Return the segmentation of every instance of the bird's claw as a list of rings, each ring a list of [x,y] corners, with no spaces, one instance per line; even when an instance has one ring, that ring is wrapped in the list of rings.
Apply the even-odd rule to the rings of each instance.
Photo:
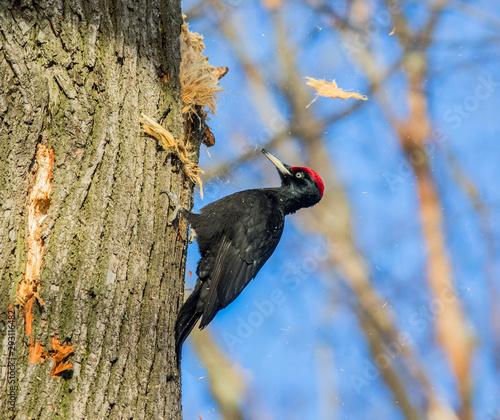
[[[178,217],[178,212],[179,208],[175,208],[175,209],[172,216],[167,221],[167,223],[169,226],[173,224],[173,223]]]
[[[178,198],[175,194],[168,190],[163,190],[159,193],[161,194],[163,193],[167,195],[171,203],[175,206],[174,211],[169,220],[168,218],[167,224],[170,225],[178,218],[178,214],[181,207]]]

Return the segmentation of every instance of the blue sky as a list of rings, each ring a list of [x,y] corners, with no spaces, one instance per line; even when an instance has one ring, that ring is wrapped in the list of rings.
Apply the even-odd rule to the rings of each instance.
[[[220,312],[208,329],[248,384],[242,409],[249,419],[319,419],[404,418],[378,372],[365,384],[356,383],[373,365],[367,343],[353,310],[353,297],[327,258],[317,258],[328,247],[320,234],[311,235],[298,214],[289,218],[279,247],[258,276],[232,305]],[[467,317],[467,324],[476,341],[473,365],[475,415],[479,419],[494,419],[500,393],[497,356],[498,332],[492,324],[492,312],[499,292],[500,180],[500,118],[500,61],[499,52],[500,3],[471,1],[475,13],[466,15],[459,2],[446,11],[437,28],[434,45],[428,50],[429,78],[426,85],[432,122],[443,134],[427,146],[443,209],[446,244],[453,267],[454,281]],[[426,255],[422,235],[414,179],[392,129],[380,109],[380,104],[374,98],[358,111],[328,127],[326,137],[329,156],[340,177],[351,207],[355,242],[369,264],[375,287],[395,314],[398,327],[409,334],[419,361],[431,378],[437,396],[455,409],[458,405],[454,379],[439,347],[435,344],[431,309],[425,275]],[[202,13],[203,17],[190,21],[190,28],[205,35],[206,53],[213,65],[230,67],[229,73],[220,81],[226,92],[221,97],[218,114],[210,122],[217,144],[208,150],[202,145],[200,166],[206,170],[230,161],[242,153],[241,147],[262,147],[270,136],[254,104],[252,89],[228,40],[218,32],[210,13]],[[300,2],[288,2],[282,15],[296,51],[295,60],[301,75],[336,80],[343,88],[363,91],[368,84],[361,70],[345,55],[346,47],[332,30],[327,29],[325,19]],[[271,117],[278,126],[290,116],[285,99],[275,86],[282,81],[275,58],[275,36],[270,14],[259,2],[238,0],[230,2],[231,19],[236,19],[245,53],[261,70],[277,107]],[[209,391],[206,373],[188,340],[183,353],[183,401],[185,419],[221,419]],[[206,181],[204,201],[197,194],[195,209],[230,193],[247,188],[279,185],[279,176],[263,155],[237,168],[228,178]],[[383,68],[398,59],[401,52],[396,39],[382,35],[393,27],[380,25],[375,45]],[[406,79],[398,70],[385,85],[397,114],[405,113]],[[318,117],[340,112],[350,104],[321,98],[311,106]],[[456,179],[456,168],[471,181],[485,209],[478,210]],[[427,16],[425,4],[414,2],[403,10],[414,28]],[[251,331],[242,343],[228,344],[227,336],[252,323]],[[198,254],[194,243],[189,250],[187,271],[195,272]],[[264,302],[271,302],[275,301],[268,315],[258,317]],[[413,401],[417,406],[422,397],[414,386]],[[289,141],[291,146],[300,154],[300,142]],[[189,11],[195,2],[183,2],[184,11]],[[187,277],[186,287],[191,287],[196,279]],[[248,143],[234,140],[244,135]],[[286,162],[300,167],[305,162]],[[376,2],[379,15],[384,11]]]

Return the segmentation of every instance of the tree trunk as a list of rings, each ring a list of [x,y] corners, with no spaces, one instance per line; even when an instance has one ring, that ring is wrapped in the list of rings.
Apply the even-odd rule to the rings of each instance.
[[[22,419],[126,419],[130,418],[181,419],[181,389],[174,351],[173,330],[182,294],[187,241],[187,225],[167,227],[168,200],[158,192],[166,187],[183,197],[184,207],[191,207],[193,185],[183,177],[175,158],[159,146],[156,140],[141,133],[139,121],[142,112],[161,121],[177,139],[183,134],[178,73],[180,59],[179,33],[182,20],[179,0],[69,0],[0,0],[0,333],[2,353],[0,372],[0,416]],[[45,196],[38,200],[35,193],[45,181]],[[37,254],[43,260],[39,276],[36,270]]]

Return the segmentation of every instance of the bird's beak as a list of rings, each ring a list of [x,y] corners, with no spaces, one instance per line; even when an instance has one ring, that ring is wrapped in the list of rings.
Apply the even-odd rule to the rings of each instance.
[[[274,164],[282,176],[288,175],[292,175],[289,169],[290,167],[281,161],[275,156],[271,153],[265,149],[261,149],[262,153]]]

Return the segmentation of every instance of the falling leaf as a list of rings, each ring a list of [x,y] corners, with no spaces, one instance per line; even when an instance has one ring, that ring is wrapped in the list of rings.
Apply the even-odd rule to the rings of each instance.
[[[312,103],[316,101],[319,96],[323,96],[332,98],[347,99],[351,98],[363,100],[368,100],[368,96],[353,92],[347,92],[338,87],[335,81],[329,82],[325,80],[318,80],[310,77],[306,77],[307,81],[306,83],[317,91],[315,98],[309,103],[306,108],[308,108]]]

